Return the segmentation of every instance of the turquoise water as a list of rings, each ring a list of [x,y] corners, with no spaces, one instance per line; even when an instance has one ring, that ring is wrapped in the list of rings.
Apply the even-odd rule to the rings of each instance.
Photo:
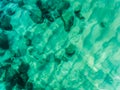
[[[0,0],[0,90],[120,90],[120,0]]]

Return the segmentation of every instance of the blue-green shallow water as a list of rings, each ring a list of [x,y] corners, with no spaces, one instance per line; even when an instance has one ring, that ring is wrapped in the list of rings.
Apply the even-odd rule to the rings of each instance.
[[[0,90],[120,90],[120,0],[0,0]]]

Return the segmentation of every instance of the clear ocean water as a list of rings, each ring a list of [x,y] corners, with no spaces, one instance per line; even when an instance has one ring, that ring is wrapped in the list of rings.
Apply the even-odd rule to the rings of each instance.
[[[120,0],[0,0],[0,90],[120,90]]]

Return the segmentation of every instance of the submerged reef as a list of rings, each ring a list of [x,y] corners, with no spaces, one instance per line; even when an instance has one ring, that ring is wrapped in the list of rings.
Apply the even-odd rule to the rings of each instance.
[[[120,90],[120,0],[0,0],[0,90]]]

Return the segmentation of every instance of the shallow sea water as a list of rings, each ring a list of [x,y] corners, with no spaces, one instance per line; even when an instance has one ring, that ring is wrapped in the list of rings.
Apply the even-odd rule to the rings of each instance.
[[[0,0],[0,90],[120,90],[120,0]]]

